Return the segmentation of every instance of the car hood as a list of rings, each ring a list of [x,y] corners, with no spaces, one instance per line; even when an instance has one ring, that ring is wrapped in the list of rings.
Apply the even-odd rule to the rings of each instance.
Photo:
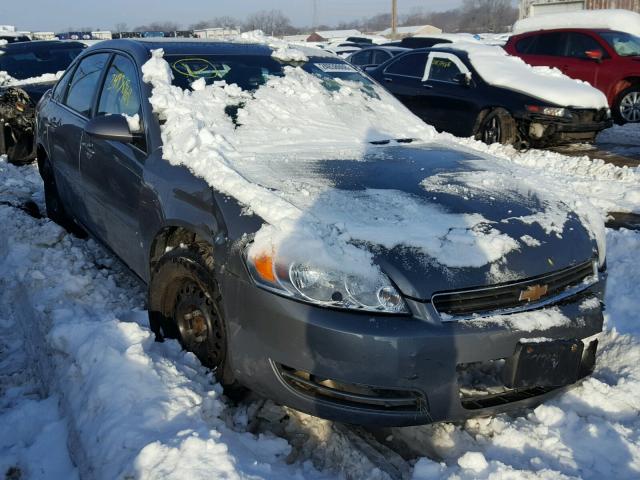
[[[35,105],[45,93],[55,85],[56,81],[48,81],[44,82],[40,82],[19,84],[12,86],[6,86],[0,87],[0,95],[5,90],[9,88],[17,88],[25,91],[33,103]]]
[[[583,262],[597,256],[595,237],[585,226],[583,219],[551,192],[541,193],[520,173],[514,172],[506,162],[443,144],[426,144],[408,145],[393,142],[387,145],[373,147],[357,158],[323,159],[260,158],[248,155],[241,171],[246,178],[273,191],[279,191],[290,202],[300,207],[306,215],[333,225],[338,229],[349,233],[356,244],[366,244],[378,264],[391,278],[405,295],[418,299],[429,299],[434,292],[501,283],[541,275]]]

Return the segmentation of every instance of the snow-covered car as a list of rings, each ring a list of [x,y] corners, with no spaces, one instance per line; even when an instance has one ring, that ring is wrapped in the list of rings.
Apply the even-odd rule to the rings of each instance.
[[[487,143],[513,144],[518,147],[543,147],[566,143],[593,142],[598,133],[613,124],[605,95],[587,83],[571,79],[558,71],[543,67],[531,67],[518,58],[509,56],[501,47],[474,43],[453,43],[427,49],[419,49],[402,54],[367,72],[383,85],[420,118],[439,129],[463,137],[472,136]]]
[[[405,425],[464,418],[533,405],[591,373],[594,365],[598,334],[603,326],[602,299],[605,277],[604,228],[581,201],[569,205],[556,191],[539,192],[536,186],[501,169],[496,159],[454,146],[434,142],[435,132],[351,64],[318,50],[293,48],[276,42],[252,43],[244,36],[236,43],[139,39],[106,41],[86,50],[38,105],[37,157],[49,216],[62,225],[83,229],[106,245],[148,285],[149,320],[158,338],[176,338],[210,368],[227,390],[241,384],[278,402],[312,414],[351,423]]]
[[[11,163],[20,164],[31,162],[35,158],[34,141],[35,106],[45,92],[50,89],[73,60],[87,46],[76,42],[44,41],[30,41],[0,45],[0,154],[7,154]]]

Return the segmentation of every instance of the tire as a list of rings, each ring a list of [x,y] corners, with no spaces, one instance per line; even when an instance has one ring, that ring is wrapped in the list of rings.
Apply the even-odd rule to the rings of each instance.
[[[614,102],[612,110],[612,115],[614,120],[617,124],[636,123],[640,122],[640,84],[631,86],[619,93]]]
[[[226,388],[233,386],[233,380],[227,356],[228,349],[226,324],[222,307],[220,290],[214,276],[212,257],[208,249],[198,245],[188,249],[176,249],[161,257],[152,269],[148,295],[148,301],[150,325],[159,341],[164,337],[178,339],[184,350],[194,353],[204,366],[213,370],[219,382]]]
[[[31,163],[35,160],[35,156],[33,148],[33,137],[30,135],[23,135],[16,140],[18,141],[6,149],[9,162],[15,165],[25,165]]]
[[[41,162],[40,172],[43,180],[45,197],[46,211],[48,218],[59,225],[72,234],[80,238],[86,238],[86,232],[76,224],[74,220],[67,212],[59,196],[52,168],[47,157]]]
[[[476,135],[476,139],[480,140],[488,144],[499,143],[509,145],[515,144],[517,140],[517,126],[515,121],[508,111],[502,108],[497,108],[492,110],[479,122],[479,126]]]

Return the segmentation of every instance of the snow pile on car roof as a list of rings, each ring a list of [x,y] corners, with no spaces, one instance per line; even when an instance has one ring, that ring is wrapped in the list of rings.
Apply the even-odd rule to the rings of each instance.
[[[513,29],[514,34],[543,30],[574,28],[601,29],[608,29],[625,32],[636,35],[640,35],[640,14],[628,10],[618,9],[605,9],[603,10],[586,10],[539,15],[520,20],[515,23]]]
[[[392,247],[403,245],[419,249],[440,264],[453,267],[480,266],[493,262],[519,247],[519,242],[491,227],[491,222],[477,214],[453,214],[399,191],[343,191],[312,175],[299,180],[288,175],[301,160],[362,159],[372,148],[370,142],[409,138],[427,140],[433,138],[435,132],[378,86],[370,84],[366,90],[357,82],[336,82],[337,89],[326,89],[321,80],[299,68],[287,66],[283,77],[272,77],[252,95],[222,81],[207,87],[202,79],[192,83],[193,92],[170,85],[171,71],[161,51],[153,51],[153,57],[143,66],[144,80],[153,84],[152,103],[154,110],[162,119],[163,157],[175,165],[184,165],[219,191],[233,197],[267,223],[255,236],[254,250],[281,251],[306,258],[313,250],[315,263],[330,268],[348,268],[363,274],[372,274],[372,255],[362,244]],[[236,126],[224,110],[230,105],[239,106]],[[463,255],[455,246],[460,244],[467,245]],[[344,209],[345,205],[357,205],[352,212]],[[318,166],[307,164],[311,172]]]
[[[460,50],[467,52],[471,63],[483,80],[493,86],[505,88],[532,96],[544,101],[565,107],[590,108],[600,109],[609,107],[606,96],[586,82],[569,78],[557,69],[545,67],[532,67],[519,58],[509,55],[502,47],[473,43],[461,42],[452,44],[444,44],[439,46]]]
[[[31,84],[36,83],[54,82],[60,79],[64,73],[64,71],[60,71],[56,73],[48,73],[35,77],[20,80],[15,78],[10,75],[5,71],[0,71],[0,86],[6,87],[9,86],[18,86]]]

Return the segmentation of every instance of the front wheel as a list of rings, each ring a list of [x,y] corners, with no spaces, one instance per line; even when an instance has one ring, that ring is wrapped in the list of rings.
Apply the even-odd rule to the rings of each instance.
[[[227,333],[221,302],[221,296],[210,265],[210,255],[204,255],[201,248],[195,247],[189,249],[176,249],[163,256],[154,266],[149,287],[149,314],[151,327],[159,337],[177,338],[185,350],[194,353],[204,366],[212,369],[221,383],[228,386],[231,382],[227,359]]]
[[[487,144],[492,144],[497,143],[510,145],[515,143],[517,139],[517,127],[515,121],[508,111],[502,108],[496,108],[488,113],[479,123],[479,127],[476,135],[476,139],[480,140]]]
[[[632,123],[636,123],[640,122],[640,85],[634,85],[620,92],[615,101],[613,106],[612,113],[615,122],[619,124]]]

